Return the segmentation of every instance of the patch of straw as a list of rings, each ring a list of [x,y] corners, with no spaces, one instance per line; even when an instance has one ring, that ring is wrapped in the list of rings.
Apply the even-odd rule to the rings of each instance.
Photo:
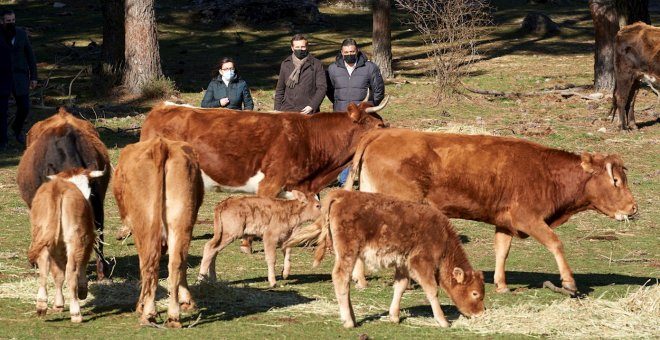
[[[446,126],[440,126],[428,128],[422,131],[429,132],[438,132],[453,133],[471,135],[492,135],[493,133],[482,126],[463,125],[453,124],[449,124]]]
[[[531,302],[513,306],[505,306],[488,309],[485,314],[479,317],[469,319],[461,316],[458,320],[454,322],[453,327],[461,328],[479,334],[490,334],[501,333],[555,337],[560,338],[588,338],[592,337],[601,338],[660,338],[660,286],[656,285],[641,287],[634,292],[620,299],[613,301],[600,298],[568,299],[557,301],[549,305],[542,305]]]

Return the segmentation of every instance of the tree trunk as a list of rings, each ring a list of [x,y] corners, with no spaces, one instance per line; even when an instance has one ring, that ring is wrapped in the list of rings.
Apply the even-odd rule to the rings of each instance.
[[[373,62],[379,66],[383,78],[394,78],[392,67],[391,31],[390,24],[390,0],[373,0],[372,6],[373,14],[373,29],[372,33],[373,49]]]
[[[619,16],[616,9],[615,0],[589,0],[589,6],[594,24],[595,34],[595,53],[594,76],[594,85],[595,89],[612,91],[614,88],[614,60],[613,46],[616,35],[619,29]]]
[[[596,46],[594,70],[594,87],[599,90],[606,90],[610,91],[614,89],[614,43],[616,35],[620,28],[624,26],[639,21],[643,21],[650,25],[650,17],[648,7],[649,0],[589,0],[589,6],[594,23],[595,33],[595,42]]]
[[[122,83],[129,94],[140,94],[142,87],[149,82],[157,78],[162,76],[154,8],[154,0],[126,0],[125,13],[125,69]]]
[[[124,0],[101,0],[102,11],[103,15],[103,43],[102,47],[103,59],[103,77],[108,75],[117,76],[117,83],[121,78],[121,72],[124,64],[125,42],[124,20],[125,16]]]

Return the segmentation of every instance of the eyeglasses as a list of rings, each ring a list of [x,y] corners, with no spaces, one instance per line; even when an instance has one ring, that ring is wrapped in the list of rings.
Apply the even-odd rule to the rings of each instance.
[[[222,68],[221,70],[225,71],[234,70],[236,69],[232,67],[233,68]]]

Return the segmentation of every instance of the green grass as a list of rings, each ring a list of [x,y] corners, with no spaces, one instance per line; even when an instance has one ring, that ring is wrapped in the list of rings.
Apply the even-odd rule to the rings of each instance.
[[[365,333],[372,338],[471,338],[477,335],[461,328],[439,329],[423,325],[432,315],[421,289],[406,292],[402,305],[408,318],[397,326],[379,318],[386,313],[391,297],[392,274],[385,270],[369,276],[371,288],[351,291],[360,327],[348,331],[341,327],[331,281],[332,255],[319,268],[311,269],[311,250],[294,249],[292,277],[276,289],[268,289],[264,256],[257,241],[255,255],[241,255],[235,243],[218,256],[219,285],[194,284],[204,244],[211,236],[214,205],[228,195],[208,192],[199,214],[190,251],[188,277],[200,311],[184,315],[184,327],[198,321],[192,329],[168,330],[139,327],[134,307],[137,298],[138,262],[132,239],[122,244],[113,238],[120,226],[116,204],[110,192],[106,200],[106,254],[117,259],[114,284],[90,288],[97,299],[85,302],[83,325],[71,325],[67,313],[51,313],[41,319],[34,316],[35,270],[28,268],[25,253],[30,241],[28,211],[18,194],[15,178],[20,152],[14,143],[11,151],[0,155],[0,294],[0,338],[120,338],[135,337],[160,338],[236,338],[249,336],[257,338],[356,338]],[[475,127],[491,133],[509,135],[576,152],[620,153],[628,169],[629,184],[639,204],[640,218],[626,225],[593,212],[581,213],[556,230],[563,243],[580,290],[592,298],[617,299],[651,279],[660,278],[660,210],[657,206],[660,189],[660,126],[657,122],[658,107],[637,115],[644,128],[635,133],[618,133],[610,120],[604,120],[610,101],[603,100],[592,110],[584,99],[554,95],[517,98],[491,98],[466,92],[462,97],[434,105],[434,89],[428,82],[424,47],[400,20],[404,16],[394,10],[392,33],[396,78],[410,83],[388,85],[385,91],[393,97],[383,115],[393,126],[436,130],[458,126]],[[533,6],[521,1],[496,1],[495,26],[482,40],[481,58],[463,81],[471,87],[501,91],[527,92],[563,84],[590,85],[593,80],[593,35],[586,5],[569,7]],[[241,75],[249,82],[259,110],[270,110],[280,61],[286,56],[292,31],[282,28],[217,27],[201,24],[176,1],[159,1],[157,9],[161,54],[165,76],[173,80],[185,101],[197,105],[210,78],[208,71],[222,55],[234,55]],[[19,25],[33,27],[32,40],[43,79],[53,69],[51,82],[66,89],[80,68],[94,63],[99,54],[85,54],[87,41],[101,41],[100,6],[87,1],[69,1],[62,11],[46,3],[34,2],[12,6],[17,10]],[[539,287],[544,280],[559,281],[558,271],[552,255],[533,239],[514,240],[507,266],[507,279],[516,294],[495,294],[492,279],[494,265],[493,226],[455,219],[454,225],[466,240],[465,248],[474,267],[486,272],[486,304],[491,309],[530,303],[547,304],[567,298]],[[103,95],[94,90],[91,75],[84,74],[74,83],[75,113],[95,124],[108,148],[114,165],[122,147],[139,139],[136,130],[155,101],[129,100]],[[333,60],[341,40],[351,35],[371,53],[371,13],[322,8],[325,25],[293,28],[310,36],[313,51],[326,65]],[[557,22],[565,24],[559,37],[540,39],[517,35],[518,24],[528,10],[545,10]],[[58,106],[70,99],[54,90],[46,92],[46,105]],[[655,103],[655,95],[644,89],[638,94],[637,109]],[[440,300],[450,321],[460,316],[443,292]],[[35,110],[30,123],[54,113],[50,110]],[[494,332],[492,338],[519,338],[524,336]],[[56,65],[70,50],[86,57],[72,57]],[[547,128],[552,130],[547,135],[524,132]],[[615,240],[597,240],[602,235],[615,235]],[[329,110],[331,106],[327,99],[321,108]],[[159,298],[166,298],[166,292],[160,289]],[[167,274],[163,263],[160,278]],[[244,43],[236,44],[237,33]],[[67,10],[72,16],[58,16]]]

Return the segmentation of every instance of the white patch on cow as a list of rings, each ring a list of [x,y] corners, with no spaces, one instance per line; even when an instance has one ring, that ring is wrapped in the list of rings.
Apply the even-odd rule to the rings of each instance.
[[[283,191],[279,193],[278,197],[289,200],[291,200],[295,199],[295,197],[291,191]]]
[[[86,175],[81,175],[76,175],[66,179],[67,180],[73,183],[81,192],[85,198],[85,199],[89,200],[90,195],[91,193],[91,189],[89,183],[89,177]]]
[[[644,82],[645,82],[650,85],[652,82],[653,84],[657,82],[657,78],[655,76],[647,74],[643,74]]]
[[[206,191],[214,191],[235,192],[256,193],[259,187],[259,183],[264,179],[265,175],[260,169],[254,176],[250,177],[244,185],[240,186],[230,186],[222,185],[218,183],[211,178],[202,171],[202,176],[204,187]]]
[[[406,260],[404,256],[395,252],[389,252],[384,248],[374,248],[367,246],[362,252],[362,257],[364,262],[371,271],[376,271],[383,268],[398,267],[402,267]]]
[[[361,170],[360,168],[359,181],[359,190],[363,192],[376,192],[376,190],[375,186],[372,182],[366,164],[363,164]]]

